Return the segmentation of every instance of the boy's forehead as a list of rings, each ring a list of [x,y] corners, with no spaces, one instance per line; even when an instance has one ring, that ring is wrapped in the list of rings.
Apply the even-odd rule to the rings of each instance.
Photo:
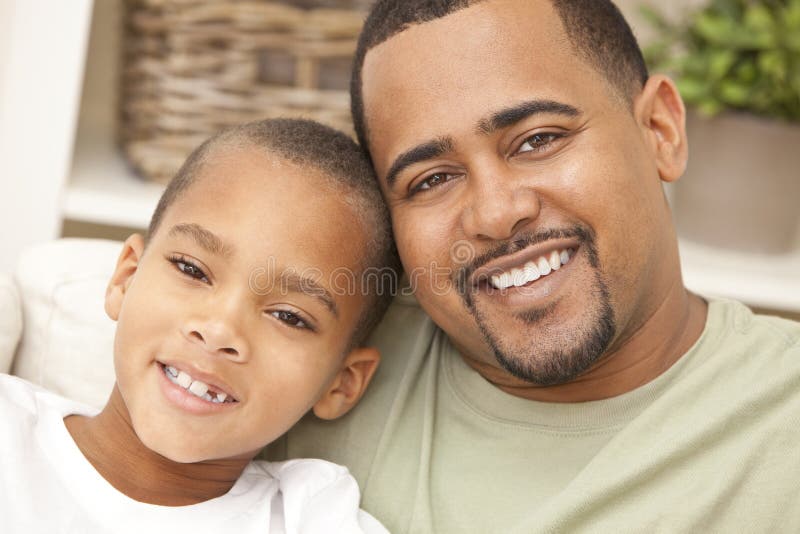
[[[175,202],[165,216],[164,229],[168,236],[177,237],[173,230],[176,225],[191,225],[209,230],[231,250],[283,258],[286,263],[314,265],[323,270],[339,267],[352,268],[361,261],[366,245],[365,239],[358,239],[365,231],[357,212],[346,200],[346,194],[335,191],[330,178],[314,167],[296,164],[269,152],[247,147],[223,149],[207,159],[191,185]],[[178,238],[192,238],[192,233],[178,232]]]

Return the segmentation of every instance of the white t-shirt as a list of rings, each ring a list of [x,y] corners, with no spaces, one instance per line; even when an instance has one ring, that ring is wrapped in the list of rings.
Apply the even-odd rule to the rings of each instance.
[[[221,534],[225,532],[302,534],[311,533],[387,533],[375,519],[359,509],[360,494],[356,483],[345,467],[320,460],[306,459],[275,463],[260,461],[251,462],[227,494],[198,504],[174,507],[147,504],[131,499],[114,488],[95,470],[76,445],[63,422],[64,417],[71,414],[94,415],[96,410],[53,394],[16,377],[0,374],[0,533],[132,533],[167,532],[171,534],[184,532]]]

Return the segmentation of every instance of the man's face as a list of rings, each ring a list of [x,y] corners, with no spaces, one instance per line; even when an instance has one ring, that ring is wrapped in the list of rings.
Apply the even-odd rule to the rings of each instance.
[[[119,318],[115,342],[115,364],[119,389],[138,436],[147,447],[175,461],[186,462],[250,456],[285,432],[318,400],[339,370],[363,302],[360,296],[337,291],[329,285],[332,272],[339,268],[355,269],[363,254],[364,241],[353,237],[363,225],[338,192],[331,191],[317,171],[246,150],[215,156],[200,172],[199,178],[168,210],[160,226],[126,283],[124,297],[115,311]]]
[[[447,333],[466,356],[493,365],[499,364],[513,375],[542,385],[563,383],[586,371],[599,357],[629,336],[652,313],[663,292],[680,274],[658,267],[667,250],[671,228],[657,169],[629,103],[614,92],[600,74],[576,55],[549,1],[489,0],[436,20],[410,28],[367,52],[363,72],[363,94],[371,153],[390,207],[400,255],[422,306]]]

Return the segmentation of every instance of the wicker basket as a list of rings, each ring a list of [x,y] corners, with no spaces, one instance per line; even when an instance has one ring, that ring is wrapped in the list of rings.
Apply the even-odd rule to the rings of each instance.
[[[272,116],[301,116],[312,118],[352,133],[348,91],[352,55],[369,0],[299,0],[282,2],[250,0],[126,0],[126,32],[121,105],[120,138],[125,153],[133,166],[146,179],[164,183],[173,176],[191,150],[208,137],[226,126]]]

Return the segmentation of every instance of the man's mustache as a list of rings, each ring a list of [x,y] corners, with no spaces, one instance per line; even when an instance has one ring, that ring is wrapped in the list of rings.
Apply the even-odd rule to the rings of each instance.
[[[547,229],[529,233],[525,233],[515,236],[511,239],[494,244],[491,248],[462,265],[453,275],[453,283],[462,297],[475,290],[469,282],[475,271],[493,260],[507,256],[532,246],[552,240],[561,239],[577,239],[581,245],[590,245],[586,247],[593,253],[589,255],[591,264],[593,259],[596,261],[596,254],[594,244],[594,233],[588,226],[576,225],[566,228],[559,228]]]

